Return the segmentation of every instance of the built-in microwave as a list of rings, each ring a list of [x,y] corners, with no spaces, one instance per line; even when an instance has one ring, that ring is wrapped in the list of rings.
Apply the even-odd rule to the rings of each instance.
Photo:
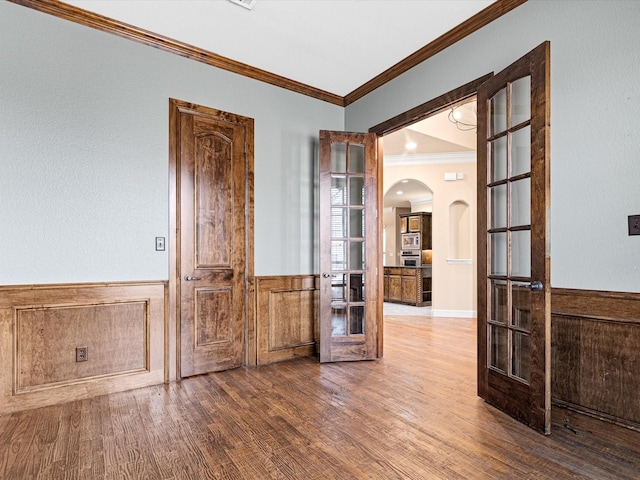
[[[402,246],[402,250],[408,249],[419,250],[421,249],[420,240],[420,233],[405,233],[401,235]]]

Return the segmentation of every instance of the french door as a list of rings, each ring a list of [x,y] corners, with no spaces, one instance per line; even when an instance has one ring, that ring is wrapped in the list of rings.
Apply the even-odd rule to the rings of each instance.
[[[382,274],[378,271],[379,259],[379,237],[381,216],[378,215],[381,197],[379,185],[381,162],[376,134],[369,134],[320,131],[320,272],[320,362],[329,362],[373,359],[382,355],[382,285]]]
[[[477,95],[478,117],[478,394],[489,403],[545,434],[550,434],[550,264],[549,237],[550,177],[549,173],[550,91],[550,43],[545,42],[479,87]]]

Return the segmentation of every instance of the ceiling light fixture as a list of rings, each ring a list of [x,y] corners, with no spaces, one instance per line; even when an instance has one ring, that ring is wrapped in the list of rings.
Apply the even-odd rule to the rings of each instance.
[[[244,7],[250,10],[252,9],[255,4],[257,0],[228,0],[233,3]]]
[[[395,193],[398,195],[402,195],[403,193],[404,192],[400,190]]]
[[[408,150],[414,150],[417,146],[416,142],[410,141],[405,144],[405,148]]]
[[[476,102],[475,101],[464,104],[452,106],[447,118],[451,123],[455,124],[458,129],[462,131],[469,131],[477,128],[477,113]]]

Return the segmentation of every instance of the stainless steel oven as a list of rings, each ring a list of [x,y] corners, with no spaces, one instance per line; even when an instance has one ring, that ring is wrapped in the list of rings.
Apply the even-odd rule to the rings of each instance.
[[[420,250],[402,250],[400,258],[401,258],[401,265],[409,267],[416,267],[421,265],[421,254]]]

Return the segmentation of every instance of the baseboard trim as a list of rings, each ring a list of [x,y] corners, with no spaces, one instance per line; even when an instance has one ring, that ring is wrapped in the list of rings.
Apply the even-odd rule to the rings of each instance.
[[[477,318],[477,311],[473,310],[460,310],[438,309],[432,309],[432,315],[430,316],[437,317],[466,318]]]

